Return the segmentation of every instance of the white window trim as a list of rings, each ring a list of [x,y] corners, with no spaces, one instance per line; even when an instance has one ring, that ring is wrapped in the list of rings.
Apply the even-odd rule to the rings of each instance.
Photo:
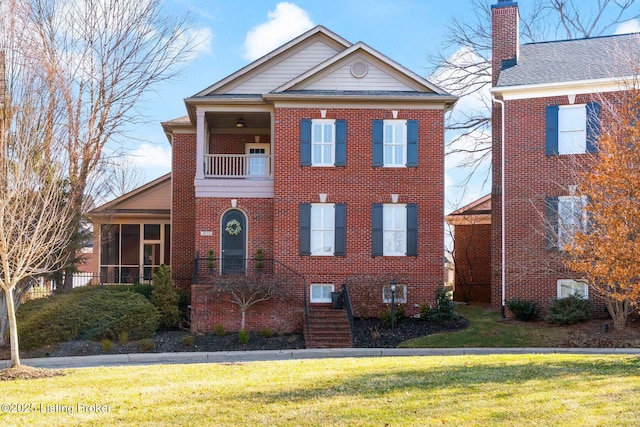
[[[583,298],[588,300],[589,296],[589,288],[588,284],[586,280],[562,279],[557,279],[557,298],[563,298],[569,295],[562,296],[562,290],[563,284],[577,285],[579,284],[583,285]]]
[[[311,256],[335,256],[335,204],[325,203],[317,203],[315,204],[311,204],[311,212],[310,243],[310,252]],[[313,237],[314,235],[314,231],[322,231],[326,232],[330,230],[326,229],[318,229],[314,228],[314,223],[313,219],[314,215],[314,208],[331,208],[332,228],[331,227],[332,237],[331,246],[332,250],[329,252],[314,252],[314,241]]]
[[[407,167],[407,149],[408,151],[407,142],[407,120],[394,119],[390,120],[383,120],[383,167],[396,168],[402,167],[405,168]],[[394,140],[391,142],[387,142],[387,134],[386,130],[388,124],[392,124],[394,127],[398,125],[403,126],[403,139],[402,144]],[[391,147],[402,146],[403,148],[403,155],[400,163],[390,163],[386,157],[386,150],[387,146],[393,146]]]
[[[407,244],[407,215],[406,204],[383,204],[383,256],[406,256]],[[389,230],[385,227],[385,212],[388,212],[389,209],[401,209],[404,208],[404,215],[405,219],[403,223],[403,230]],[[400,231],[403,233],[403,241],[402,250],[399,252],[387,252],[386,244],[386,236],[387,232],[398,232]]]
[[[404,284],[396,284],[396,290],[394,298],[394,302],[397,304],[406,304],[407,300],[407,292],[408,286]],[[390,284],[382,287],[382,299],[383,303],[390,304],[392,303],[392,296]]]
[[[312,119],[311,124],[311,165],[319,167],[331,167],[335,166],[336,148],[336,132],[335,119]],[[318,124],[322,125],[331,124],[331,144],[327,143],[326,141],[316,142],[315,125],[319,125]],[[322,162],[317,160],[314,155],[315,151],[314,149],[316,145],[325,146],[331,145],[331,158],[329,162]]]
[[[310,302],[313,303],[331,303],[331,292],[334,292],[334,284],[322,283],[312,283],[314,284],[310,284],[309,292]],[[313,289],[318,287],[322,288],[329,287],[330,287],[330,291],[328,296],[329,297],[316,299],[313,294]]]
[[[572,105],[565,105],[559,106],[558,113],[558,155],[577,154],[583,154],[587,152],[586,133],[587,129],[586,104],[576,104]],[[567,112],[571,110],[576,110],[578,109],[582,109],[583,120],[579,123],[563,121],[563,112]],[[579,142],[579,143],[572,146],[566,146],[563,142],[562,134],[576,133],[581,132],[583,137]]]

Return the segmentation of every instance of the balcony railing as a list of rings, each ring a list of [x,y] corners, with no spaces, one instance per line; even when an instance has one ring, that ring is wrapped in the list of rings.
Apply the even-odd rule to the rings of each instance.
[[[266,154],[205,154],[205,178],[224,178],[247,179],[266,179],[271,178],[271,156]]]

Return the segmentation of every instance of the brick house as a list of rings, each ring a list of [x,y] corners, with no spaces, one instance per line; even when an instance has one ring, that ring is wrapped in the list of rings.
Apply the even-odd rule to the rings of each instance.
[[[504,301],[516,297],[538,301],[544,308],[552,298],[563,297],[576,292],[590,298],[587,286],[562,266],[562,244],[584,220],[583,210],[584,200],[576,193],[571,171],[571,160],[596,149],[600,111],[603,102],[615,101],[624,87],[623,83],[636,76],[640,47],[640,40],[637,34],[526,44],[518,43],[518,7],[516,2],[500,0],[492,8],[492,94],[495,99],[492,118],[493,140],[492,181],[492,277],[491,300],[495,307],[504,307]]]
[[[319,308],[328,305],[332,294],[353,275],[385,275],[398,282],[397,298],[404,303],[408,315],[417,314],[419,304],[433,300],[435,288],[443,283],[444,113],[453,106],[457,98],[361,42],[353,44],[320,25],[185,100],[187,116],[162,123],[173,149],[171,184],[171,264],[177,284],[191,290],[192,330],[211,331],[219,324],[231,331],[240,329],[238,308],[216,295],[210,280],[212,276],[255,273],[258,253],[270,274],[290,274],[291,281],[286,298],[269,300],[247,313],[247,330],[269,327],[282,331],[302,331],[304,307]],[[373,288],[368,295],[352,293],[351,300],[375,297],[366,315],[376,315],[386,306],[382,288]]]

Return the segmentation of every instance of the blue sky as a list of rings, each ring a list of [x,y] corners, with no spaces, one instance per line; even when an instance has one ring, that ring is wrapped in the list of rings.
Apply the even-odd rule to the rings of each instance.
[[[351,42],[363,42],[418,74],[428,78],[431,72],[428,56],[444,49],[442,34],[454,17],[464,19],[472,13],[470,0],[291,0],[286,2],[271,0],[164,0],[168,11],[187,10],[193,19],[194,33],[200,42],[191,61],[181,66],[180,78],[156,87],[139,108],[149,123],[138,125],[129,132],[127,147],[132,163],[143,172],[145,183],[170,171],[170,146],[161,128],[160,123],[186,114],[183,100],[216,82],[316,25],[323,25]],[[455,169],[456,159],[448,159],[446,177],[448,202],[445,211],[450,212],[455,206],[486,194],[489,187],[477,181],[463,197],[452,187],[465,173]],[[640,31],[638,22],[627,24],[627,31]],[[453,56],[454,50],[443,52]]]

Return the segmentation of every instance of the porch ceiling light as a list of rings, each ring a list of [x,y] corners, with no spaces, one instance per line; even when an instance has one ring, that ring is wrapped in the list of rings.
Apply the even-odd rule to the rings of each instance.
[[[245,128],[246,126],[246,124],[244,122],[242,117],[240,117],[239,119],[238,117],[236,124],[235,123],[236,128]]]

